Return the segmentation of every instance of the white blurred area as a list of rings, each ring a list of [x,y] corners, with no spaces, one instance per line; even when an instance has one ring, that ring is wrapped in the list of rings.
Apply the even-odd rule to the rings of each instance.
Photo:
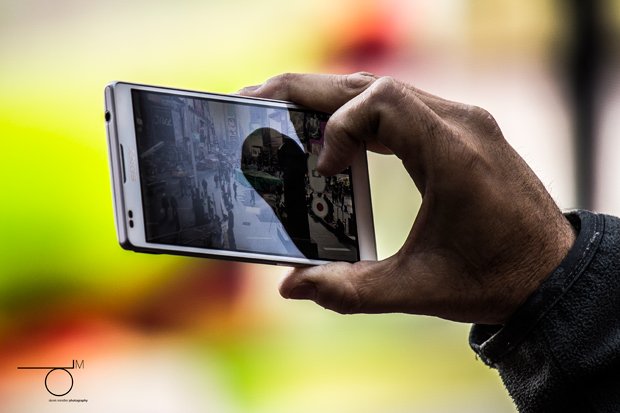
[[[605,24],[605,30],[608,37],[608,43],[604,49],[607,54],[604,65],[601,69],[601,77],[599,87],[599,95],[597,125],[597,136],[599,143],[596,153],[596,174],[598,179],[596,183],[594,205],[596,210],[614,215],[620,216],[620,184],[617,180],[620,176],[620,76],[620,43],[616,40],[620,38],[620,3],[616,0],[606,0],[602,3],[606,5]]]
[[[620,76],[617,69],[619,63],[615,71],[610,69],[604,83],[605,87],[601,101],[599,113],[599,145],[597,153],[596,173],[598,177],[595,195],[595,210],[613,215],[620,216],[620,130]]]

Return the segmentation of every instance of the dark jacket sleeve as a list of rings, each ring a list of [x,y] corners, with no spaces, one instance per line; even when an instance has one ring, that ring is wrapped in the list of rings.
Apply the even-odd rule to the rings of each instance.
[[[487,365],[497,369],[508,391],[520,412],[620,412],[620,219],[584,211],[565,214],[578,233],[575,244],[560,265],[527,300],[504,326],[474,325],[470,335],[470,346]]]

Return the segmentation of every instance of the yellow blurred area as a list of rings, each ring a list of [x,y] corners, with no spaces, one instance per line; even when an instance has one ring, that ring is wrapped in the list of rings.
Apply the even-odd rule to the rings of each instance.
[[[103,112],[103,90],[106,83],[116,80],[228,93],[283,72],[343,72],[365,70],[402,77],[436,93],[482,105],[496,115],[507,135],[566,208],[573,202],[570,149],[558,152],[554,148],[568,143],[565,106],[549,65],[552,48],[563,41],[562,8],[554,1],[347,0],[343,1],[151,1],[5,0],[0,3],[0,286],[0,412],[88,411],[145,412],[508,412],[515,411],[496,373],[477,361],[467,344],[468,326],[406,315],[340,316],[305,302],[286,302],[276,291],[282,270],[274,267],[132,253],[118,247],[114,227]],[[398,159],[372,154],[369,161],[379,255],[383,258],[396,252],[407,235],[421,200]],[[17,370],[22,365],[63,365],[83,359],[86,367],[75,370],[71,398],[89,399],[84,403],[53,404],[43,384],[45,372]],[[515,110],[522,110],[526,119],[545,118],[531,128],[560,131],[538,150],[539,137],[511,117]],[[500,95],[497,86],[508,79],[509,87]],[[526,85],[537,88],[530,94],[524,92]]]

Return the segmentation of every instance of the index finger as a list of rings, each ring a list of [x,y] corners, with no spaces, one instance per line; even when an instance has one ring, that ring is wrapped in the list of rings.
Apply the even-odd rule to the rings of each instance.
[[[308,108],[331,114],[347,102],[367,89],[377,78],[373,75],[364,71],[347,75],[321,74],[296,74],[290,73],[279,75],[270,79],[260,86],[241,89],[238,94],[249,96],[281,100],[290,101]]]

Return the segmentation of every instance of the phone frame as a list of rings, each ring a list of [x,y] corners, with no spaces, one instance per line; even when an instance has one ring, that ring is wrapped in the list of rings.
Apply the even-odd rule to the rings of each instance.
[[[105,113],[116,229],[119,243],[124,249],[146,253],[182,255],[248,262],[293,266],[318,265],[333,262],[329,260],[301,258],[263,253],[259,253],[155,243],[146,241],[145,221],[137,150],[136,134],[131,90],[136,89],[146,91],[173,94],[195,98],[209,98],[230,103],[249,103],[256,105],[308,111],[309,109],[284,101],[248,97],[155,86],[117,81],[108,84],[105,88]],[[358,248],[360,260],[377,260],[366,152],[361,146],[351,165],[352,172],[353,200],[355,208]]]

